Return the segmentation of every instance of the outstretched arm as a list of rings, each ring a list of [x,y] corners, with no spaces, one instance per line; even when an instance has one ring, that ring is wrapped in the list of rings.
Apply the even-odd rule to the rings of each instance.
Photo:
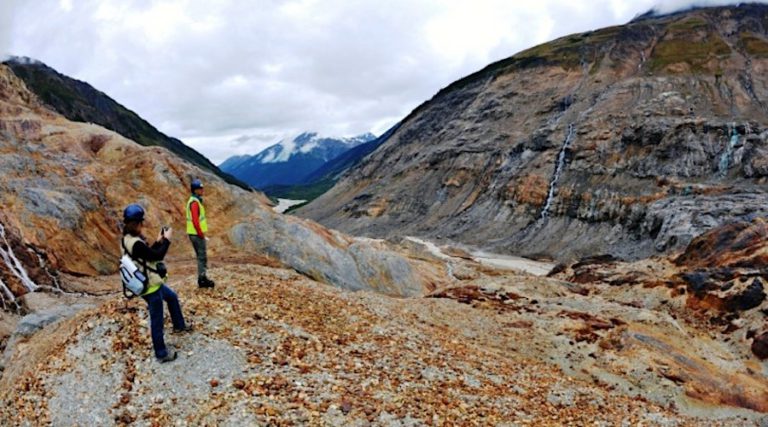
[[[147,261],[162,261],[164,258],[170,246],[170,241],[164,238],[154,243],[150,248],[144,241],[137,241],[132,248],[132,253],[133,257],[143,259]]]

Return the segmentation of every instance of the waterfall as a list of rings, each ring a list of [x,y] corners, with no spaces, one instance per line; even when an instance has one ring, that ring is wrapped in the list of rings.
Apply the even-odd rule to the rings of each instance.
[[[0,293],[3,295],[0,295],[0,301],[2,304],[3,309],[7,309],[7,303],[11,303],[15,305],[16,303],[15,297],[13,294],[3,281],[0,278]]]
[[[38,289],[38,285],[33,282],[29,277],[25,269],[16,257],[6,237],[4,226],[0,223],[0,236],[5,245],[6,249],[3,249],[2,245],[0,245],[0,256],[13,274],[20,280],[22,284],[28,291],[33,292]]]
[[[449,260],[447,260],[446,263],[446,267],[448,275],[454,280],[458,280],[457,279],[454,273],[454,269],[453,262]]]
[[[49,270],[46,265],[46,261],[41,255],[41,254],[32,248],[27,248],[28,252],[36,256],[38,260],[39,266],[48,276],[51,280],[54,285],[52,290],[61,290],[61,285],[57,276],[53,275]],[[47,286],[37,285],[46,290]]]
[[[730,138],[725,150],[721,155],[718,167],[719,176],[722,178],[726,177],[729,165],[733,156],[734,148],[738,144],[740,135],[736,129],[735,124],[729,126],[729,134]]]
[[[556,185],[560,177],[565,165],[566,153],[573,141],[575,133],[575,127],[573,123],[568,125],[568,129],[566,137],[558,156],[554,174],[549,186],[549,189],[546,201],[541,213],[540,219],[545,219],[548,215],[556,190]]]

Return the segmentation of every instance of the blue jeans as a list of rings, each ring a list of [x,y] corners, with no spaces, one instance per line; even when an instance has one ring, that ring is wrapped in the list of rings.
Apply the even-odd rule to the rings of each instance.
[[[158,358],[164,358],[168,353],[164,340],[163,328],[164,320],[163,300],[167,303],[174,329],[185,329],[185,322],[181,310],[177,294],[167,285],[163,284],[157,291],[142,297],[147,301],[150,316],[151,334],[155,356]]]

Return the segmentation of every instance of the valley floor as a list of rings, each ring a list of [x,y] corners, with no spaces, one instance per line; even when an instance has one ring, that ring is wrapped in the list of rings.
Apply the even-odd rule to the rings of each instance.
[[[460,286],[422,298],[399,299],[368,292],[350,293],[320,284],[265,259],[233,260],[217,263],[210,274],[218,282],[214,290],[198,290],[194,284],[194,265],[185,262],[171,281],[195,330],[190,335],[165,335],[170,345],[181,352],[178,361],[162,365],[153,360],[144,301],[108,296],[104,302],[17,344],[0,379],[0,425],[104,425],[113,424],[152,425],[549,425],[749,425],[758,418],[746,411],[702,412],[704,419],[682,415],[672,399],[626,390],[607,381],[566,374],[560,366],[580,345],[558,335],[552,319],[562,319],[570,325],[582,322],[566,306],[568,300],[582,298],[566,288],[535,291],[538,287],[557,286],[557,281],[521,276],[491,276],[484,285]],[[108,289],[115,278],[98,278],[94,286]]]
[[[278,205],[273,208],[274,211],[278,213],[284,213],[292,207],[307,202],[306,200],[294,200],[279,198],[278,201]]]
[[[481,264],[495,268],[505,270],[510,270],[527,273],[538,276],[545,276],[555,267],[555,263],[540,261],[514,256],[491,253],[479,250],[472,250],[453,243],[439,247],[435,243],[414,237],[406,237],[405,239],[424,246],[431,254],[442,260],[449,260],[463,257],[471,259]],[[446,249],[448,251],[461,252],[453,254],[446,253]]]

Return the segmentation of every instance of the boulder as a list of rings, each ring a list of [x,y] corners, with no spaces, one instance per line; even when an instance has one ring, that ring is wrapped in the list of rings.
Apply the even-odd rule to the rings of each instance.
[[[252,221],[236,225],[229,231],[229,238],[238,248],[270,255],[299,272],[317,280],[350,290],[377,290],[391,295],[411,296],[423,293],[426,289],[425,280],[408,259],[389,248],[385,242],[366,239],[355,239],[325,228],[309,221],[304,221],[297,218],[280,215],[267,210],[260,210]]]
[[[755,278],[750,284],[745,287],[743,286],[739,289],[729,289],[730,294],[725,297],[726,308],[730,311],[743,311],[755,308],[761,305],[766,298],[766,295],[762,281],[758,278]]]
[[[762,360],[768,359],[768,331],[755,337],[753,340],[751,347],[753,354]]]

